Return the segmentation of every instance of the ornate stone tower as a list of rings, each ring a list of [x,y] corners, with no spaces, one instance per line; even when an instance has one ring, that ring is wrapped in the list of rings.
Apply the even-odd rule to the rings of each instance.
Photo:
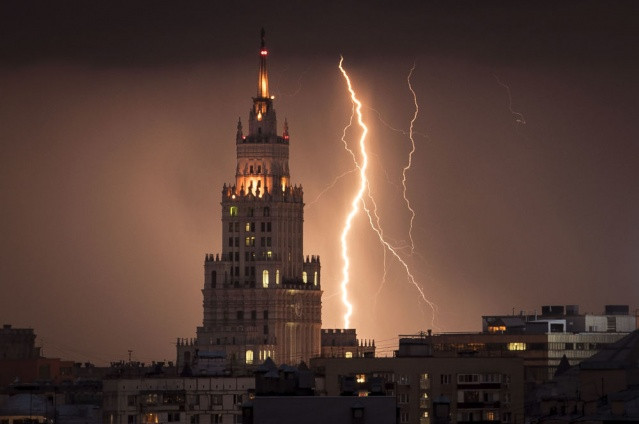
[[[303,257],[303,191],[301,186],[291,186],[288,162],[290,141],[287,122],[284,123],[282,136],[277,134],[277,123],[273,100],[268,91],[267,52],[262,29],[257,95],[249,112],[248,133],[244,134],[241,122],[237,125],[236,143],[237,157],[235,183],[223,185],[221,196],[223,246],[221,254],[206,254],[204,266],[203,306],[204,310],[203,325],[197,328],[197,339],[193,342],[178,340],[178,363],[184,363],[179,353],[190,351],[197,355],[223,354],[227,360],[237,365],[258,363],[270,356],[275,362],[294,364],[320,354],[321,309],[320,256]]]

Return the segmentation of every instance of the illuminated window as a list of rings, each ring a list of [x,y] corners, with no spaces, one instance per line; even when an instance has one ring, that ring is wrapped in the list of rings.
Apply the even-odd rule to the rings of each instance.
[[[276,270],[276,284],[280,284],[280,271],[278,270]]]
[[[318,273],[316,270],[314,273],[314,285],[317,286],[318,284]]]
[[[266,254],[267,259],[272,259],[272,251],[267,251]]]
[[[357,374],[356,377],[356,382],[359,383],[365,383],[366,381],[366,375],[364,374]]]
[[[307,272],[303,272],[302,275],[302,277],[303,283],[307,283],[308,282],[307,279]]]
[[[488,329],[489,333],[495,333],[504,332],[506,331],[506,327],[504,325],[500,325],[498,326],[489,326]]]
[[[345,358],[348,358],[349,359],[353,357],[353,356],[352,352],[345,352]]]
[[[488,421],[495,421],[497,418],[497,414],[493,411],[487,411],[485,414],[485,420]]]
[[[144,419],[145,423],[150,424],[156,424],[159,422],[157,413],[146,413]]]
[[[269,275],[268,270],[264,270],[263,273],[263,286],[264,288],[268,288],[269,282]]]
[[[245,240],[245,246],[250,247],[255,246],[255,237],[253,236],[251,237],[246,237]]]
[[[247,350],[246,353],[246,364],[253,364],[254,356],[254,354],[252,350]]]
[[[230,216],[237,216],[238,214],[238,207],[236,206],[231,206],[230,209]]]
[[[512,343],[508,343],[507,348],[508,350],[513,351],[522,351],[526,350],[526,343],[522,342],[510,342]]]
[[[250,224],[252,223],[248,222],[247,222],[245,226],[245,231],[248,232],[249,232],[251,227]]]

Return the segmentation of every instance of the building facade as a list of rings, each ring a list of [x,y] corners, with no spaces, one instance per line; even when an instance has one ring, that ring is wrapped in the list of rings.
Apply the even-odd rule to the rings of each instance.
[[[31,359],[40,357],[40,348],[35,346],[35,342],[36,336],[33,329],[27,328],[13,328],[10,324],[5,324],[0,330],[0,359]]]
[[[438,421],[435,413],[437,404],[447,403],[449,412],[442,422],[455,423],[486,422],[499,423],[523,422],[524,388],[522,358],[499,358],[451,355],[435,357],[430,355],[430,339],[425,337],[409,340],[400,338],[400,349],[396,358],[316,358],[311,361],[311,368],[324,377],[323,386],[317,387],[316,392],[330,396],[343,395],[345,391],[360,396],[372,396],[370,389],[373,381],[382,379],[384,394],[396,397],[399,423],[422,424],[434,424]],[[401,349],[404,343],[411,344],[409,349]],[[426,349],[415,349],[420,343]]]
[[[254,389],[255,378],[251,377],[201,377],[197,378],[150,378],[106,379],[103,383],[103,424],[110,424],[234,424],[242,422],[241,404],[248,399],[248,393]]]
[[[237,124],[235,182],[224,185],[221,192],[222,226],[222,254],[206,254],[204,264],[203,323],[197,330],[197,338],[192,341],[178,341],[178,367],[188,363],[204,352],[219,354],[236,366],[257,364],[269,357],[281,363],[294,364],[320,354],[321,304],[320,256],[303,256],[303,191],[301,186],[292,185],[288,162],[290,141],[288,124],[285,120],[281,136],[278,132],[276,113],[268,87],[267,52],[262,31],[262,42],[259,54],[258,88],[248,117],[248,130],[245,134],[241,121]]]
[[[375,340],[361,340],[357,338],[357,334],[355,329],[321,329],[321,357],[344,357],[348,358],[359,357],[371,357],[375,356]]]
[[[445,354],[452,352],[482,356],[517,356],[524,359],[525,375],[526,382],[537,384],[552,379],[565,355],[570,366],[576,365],[595,354],[605,347],[621,339],[635,329],[635,317],[629,314],[629,307],[625,305],[606,305],[604,314],[580,314],[577,305],[557,306],[542,306],[540,314],[498,315],[482,317],[483,332],[479,333],[442,333],[431,336],[434,355]]]

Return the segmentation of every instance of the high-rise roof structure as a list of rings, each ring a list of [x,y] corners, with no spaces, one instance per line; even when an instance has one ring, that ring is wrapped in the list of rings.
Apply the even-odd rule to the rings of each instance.
[[[268,357],[280,363],[298,363],[320,354],[321,305],[320,256],[303,256],[303,191],[301,186],[292,185],[288,163],[290,140],[286,119],[280,136],[277,131],[277,118],[268,86],[267,58],[268,54],[262,29],[259,62],[257,95],[253,98],[248,120],[248,133],[244,132],[241,120],[237,123],[235,182],[223,186],[221,194],[222,224],[222,253],[205,255],[203,299],[203,323],[197,330],[197,338],[193,340],[178,340],[178,365],[190,363],[197,368],[197,357],[217,357],[235,365],[260,363]]]

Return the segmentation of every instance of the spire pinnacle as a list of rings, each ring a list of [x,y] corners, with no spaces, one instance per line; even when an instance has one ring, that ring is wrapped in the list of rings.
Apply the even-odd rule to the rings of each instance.
[[[260,63],[258,79],[258,87],[257,98],[269,98],[268,85],[268,77],[267,73],[266,60],[268,52],[265,46],[265,31],[262,27],[261,34]]]

